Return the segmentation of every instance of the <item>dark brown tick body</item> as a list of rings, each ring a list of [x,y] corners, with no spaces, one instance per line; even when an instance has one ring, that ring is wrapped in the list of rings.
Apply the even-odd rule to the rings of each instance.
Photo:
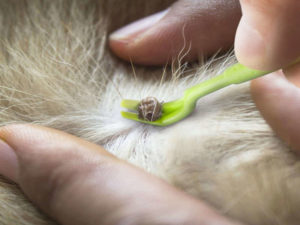
[[[162,112],[162,103],[161,103],[154,97],[148,97],[146,98],[141,100],[141,101],[138,107],[138,114],[139,118],[148,121],[155,121],[161,117]]]

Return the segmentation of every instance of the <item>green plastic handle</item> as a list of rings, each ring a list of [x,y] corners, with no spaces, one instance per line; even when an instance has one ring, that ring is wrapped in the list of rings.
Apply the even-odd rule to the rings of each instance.
[[[266,74],[270,73],[270,71],[264,71],[254,70],[247,67],[239,63],[237,63],[227,69],[221,74],[208,80],[203,82],[188,89],[184,92],[184,99],[188,101],[195,101],[200,98],[208,94],[216,91],[232,84],[238,84],[257,78]]]
[[[184,101],[192,102],[196,101],[200,98],[208,94],[216,91],[232,84],[239,84],[260,77],[274,71],[262,71],[251,69],[239,63],[237,63],[227,69],[221,74],[208,80],[203,82],[188,89],[184,93],[184,98],[183,96]],[[287,66],[288,67],[300,62],[300,58],[299,58]]]

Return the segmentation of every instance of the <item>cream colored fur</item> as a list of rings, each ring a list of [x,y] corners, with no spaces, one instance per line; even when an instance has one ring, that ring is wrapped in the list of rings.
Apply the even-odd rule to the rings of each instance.
[[[196,111],[185,120],[169,127],[161,128],[144,125],[123,119],[120,115],[120,102],[122,98],[140,99],[149,96],[155,96],[160,100],[167,101],[177,98],[188,87],[217,74],[235,61],[233,57],[228,55],[204,65],[181,66],[170,69],[135,67],[135,76],[130,65],[112,56],[107,47],[107,36],[109,32],[135,19],[167,7],[173,1],[91,0],[75,1],[49,0],[0,0],[0,125],[15,123],[34,123],[56,128],[73,134],[104,146],[110,152],[160,177],[198,198],[204,199],[223,213],[252,225],[293,225],[300,224],[300,165],[298,159],[275,135],[261,117],[250,97],[248,84],[233,86],[201,99],[198,103]],[[54,224],[33,207],[14,184],[1,177],[0,184],[0,225]]]

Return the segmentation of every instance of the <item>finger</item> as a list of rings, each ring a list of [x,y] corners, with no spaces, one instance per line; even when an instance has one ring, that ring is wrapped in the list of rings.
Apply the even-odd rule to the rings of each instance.
[[[300,38],[300,0],[241,0],[241,3],[243,15],[237,30],[235,42],[235,50],[238,60],[243,64],[252,68],[269,71],[281,68],[287,65],[300,56],[300,46],[299,42]]]
[[[277,72],[252,81],[251,88],[253,98],[258,108],[263,116],[273,129],[291,148],[300,153],[300,104],[300,66],[298,65],[297,67],[284,72],[287,74],[287,79],[282,72]]]
[[[116,158],[98,146],[62,132],[47,128],[25,125],[12,125],[0,129],[0,138],[5,141],[0,144],[0,166],[3,162],[3,157],[8,151],[12,155],[6,164],[7,169],[0,168],[0,172],[16,181],[28,197],[45,212],[64,225],[95,224],[109,225],[120,224],[224,224],[233,224],[206,206],[158,179]],[[10,173],[7,171],[15,171]]]
[[[181,50],[188,55],[184,59],[192,61],[201,55],[207,55],[212,54],[219,50],[225,50],[231,47],[233,43],[236,28],[241,15],[239,0],[226,0],[228,1],[218,0],[214,1],[208,0],[180,0],[173,5],[167,10],[142,19],[127,26],[117,31],[110,36],[110,47],[118,56],[126,60],[131,60],[136,63],[150,65],[162,65],[177,57]]]

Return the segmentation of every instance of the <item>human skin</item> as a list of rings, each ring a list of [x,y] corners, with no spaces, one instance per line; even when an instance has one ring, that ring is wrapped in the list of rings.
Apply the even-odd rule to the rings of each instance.
[[[159,179],[115,157],[99,146],[63,132],[48,128],[30,125],[10,125],[0,129],[0,145],[0,172],[4,175],[17,183],[30,200],[59,223],[64,225],[89,224],[114,225],[118,224],[143,225],[167,224],[234,225],[240,224],[225,218],[208,206],[171,186]]]
[[[200,53],[204,55],[209,55],[221,49],[226,50],[234,43],[236,55],[240,63],[255,69],[275,71],[288,65],[300,56],[300,0],[232,0],[228,1],[218,0],[214,1],[179,0],[165,12],[150,16],[123,28],[113,33],[110,38],[110,45],[113,52],[123,59],[146,65],[164,65],[177,55],[183,47],[182,31],[184,26],[185,41],[192,45],[184,59],[190,61],[196,60]],[[299,64],[288,69],[254,80],[251,85],[252,96],[258,108],[266,120],[278,135],[295,151],[300,152],[300,127],[299,120],[300,96],[300,72]]]

